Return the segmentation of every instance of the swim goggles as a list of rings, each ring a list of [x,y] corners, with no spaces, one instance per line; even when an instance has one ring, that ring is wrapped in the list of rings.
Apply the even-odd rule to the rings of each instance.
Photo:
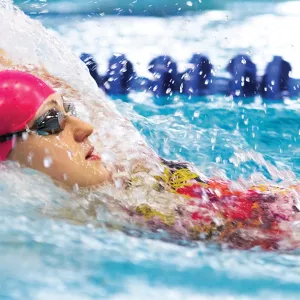
[[[54,108],[51,109],[37,119],[32,128],[27,128],[23,130],[7,134],[0,136],[0,143],[13,139],[15,137],[21,137],[27,134],[31,133],[35,133],[39,135],[46,136],[50,134],[55,134],[59,133],[64,130],[65,124],[64,120],[70,115],[76,117],[76,112],[74,104],[66,102],[64,104],[64,108],[67,114]]]

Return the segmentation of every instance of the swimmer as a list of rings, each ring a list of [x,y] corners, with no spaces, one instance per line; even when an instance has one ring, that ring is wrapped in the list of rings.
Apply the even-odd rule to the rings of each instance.
[[[49,175],[55,181],[71,187],[76,184],[80,187],[100,185],[111,179],[108,170],[103,166],[100,155],[95,152],[95,148],[89,140],[89,136],[93,133],[94,127],[76,118],[73,105],[66,103],[58,93],[40,79],[30,74],[19,71],[1,71],[0,76],[0,116],[1,120],[0,133],[0,160],[11,160],[17,162],[23,166],[31,168]]]
[[[143,223],[154,231],[164,228],[171,236],[193,240],[210,240],[220,243],[225,242],[236,248],[246,249],[257,246],[267,249],[277,249],[284,239],[291,236],[289,222],[297,219],[300,210],[297,201],[299,185],[292,186],[287,189],[269,186],[235,187],[231,182],[218,179],[208,179],[194,171],[190,164],[168,161],[161,158],[158,170],[146,170],[147,179],[138,176],[140,170],[135,170],[120,189],[129,191],[143,185],[148,185],[150,189],[145,193],[145,197],[150,197],[159,204],[155,207],[143,202],[143,196],[133,200],[133,204],[122,208],[130,217],[135,218],[137,224]],[[71,188],[75,185],[82,188],[88,188],[109,185],[113,183],[113,175],[106,167],[89,139],[94,129],[92,125],[82,121],[76,117],[73,103],[68,103],[49,85],[39,78],[26,72],[11,70],[0,71],[0,161],[11,160],[25,167],[34,169],[47,175],[64,188]]]

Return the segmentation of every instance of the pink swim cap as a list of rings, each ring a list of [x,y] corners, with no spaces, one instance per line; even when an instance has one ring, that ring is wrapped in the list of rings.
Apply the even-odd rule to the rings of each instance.
[[[56,92],[40,79],[28,73],[14,70],[8,70],[0,72],[0,136],[25,129],[26,125],[35,115],[41,104],[52,94]],[[6,159],[13,146],[13,140],[2,142],[0,142],[0,162]]]

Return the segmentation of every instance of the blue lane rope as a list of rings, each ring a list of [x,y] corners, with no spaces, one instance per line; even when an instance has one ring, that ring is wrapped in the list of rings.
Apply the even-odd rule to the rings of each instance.
[[[219,77],[214,75],[213,70],[213,66],[208,57],[198,53],[194,54],[189,61],[190,67],[182,73],[178,73],[177,64],[170,56],[156,56],[149,64],[148,69],[153,78],[139,77],[134,70],[133,64],[128,60],[124,54],[115,54],[109,59],[107,71],[105,75],[99,75],[97,71],[98,64],[91,54],[84,53],[79,57],[85,63],[98,86],[102,89],[109,95],[125,95],[133,91],[150,91],[157,97],[165,98],[178,93],[190,96],[203,96],[208,95],[223,94],[228,96],[232,95],[236,99],[249,98],[259,95],[264,99],[273,100],[281,100],[286,97],[295,98],[300,96],[300,79],[294,79],[289,76],[292,69],[289,63],[279,56],[274,56],[273,60],[268,64],[262,77],[257,76],[257,70],[256,66],[248,55],[240,54],[231,59],[226,68],[232,78]]]

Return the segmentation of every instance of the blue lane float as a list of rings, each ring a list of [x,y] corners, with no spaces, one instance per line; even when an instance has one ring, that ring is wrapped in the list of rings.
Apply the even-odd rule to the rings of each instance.
[[[225,70],[232,76],[229,78],[214,76],[213,66],[209,58],[199,53],[194,54],[189,61],[189,68],[182,73],[178,72],[177,63],[169,56],[164,55],[155,57],[149,64],[148,69],[153,78],[140,77],[136,74],[133,63],[128,60],[124,54],[115,54],[109,59],[107,71],[105,75],[99,75],[97,71],[98,64],[91,54],[83,53],[80,57],[88,68],[91,75],[94,79],[99,87],[105,91],[108,95],[126,95],[132,91],[141,92],[147,91],[152,92],[156,98],[162,98],[161,103],[167,102],[166,98],[177,93],[189,96],[199,96],[221,94],[228,96],[232,95],[237,100],[245,98],[251,98],[258,95],[267,100],[281,100],[286,97],[295,98],[300,96],[300,79],[294,79],[289,76],[292,69],[289,63],[279,56],[275,56],[272,61],[268,63],[263,76],[257,76],[257,70],[256,66],[248,55],[240,54],[231,59]]]
[[[185,71],[181,77],[182,80],[181,85],[182,89],[181,90],[182,93],[191,96],[201,96],[209,94],[209,90],[210,84],[212,80],[212,76],[213,68],[208,58],[200,54],[194,54],[189,61],[190,67]]]
[[[231,94],[235,97],[253,97],[258,94],[259,88],[257,81],[257,72],[256,65],[252,61],[247,55],[237,55],[231,60],[227,66],[226,70],[231,74],[232,78],[229,84],[229,89]]]

